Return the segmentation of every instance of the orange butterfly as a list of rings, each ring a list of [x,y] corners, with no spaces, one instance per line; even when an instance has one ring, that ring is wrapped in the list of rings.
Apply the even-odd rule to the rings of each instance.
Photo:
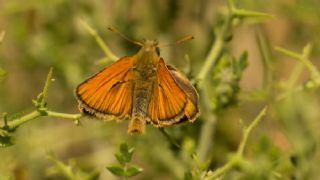
[[[157,127],[167,126],[187,121],[193,122],[196,118],[199,112],[198,103],[198,95],[195,89],[186,77],[172,67],[165,64],[164,60],[160,57],[159,49],[157,41],[146,40],[142,42],[133,42],[141,47],[138,53],[132,56],[126,56],[111,64],[79,85],[76,90],[76,94],[78,98],[80,110],[84,113],[95,116],[99,118],[108,118],[111,116],[121,119],[130,118],[128,129],[128,133],[138,132],[139,133],[144,133],[145,126],[146,122],[152,124]]]

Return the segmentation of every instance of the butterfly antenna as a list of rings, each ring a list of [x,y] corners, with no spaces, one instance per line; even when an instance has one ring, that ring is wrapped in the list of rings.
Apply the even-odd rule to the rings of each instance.
[[[124,39],[130,42],[139,46],[143,46],[143,44],[137,41],[135,41],[129,38],[116,29],[117,28],[112,27],[108,27],[108,31],[109,30],[112,32],[117,34]]]
[[[159,46],[160,47],[164,47],[173,45],[177,45],[185,42],[190,40],[194,39],[194,37],[190,35],[189,35],[187,36],[186,36],[180,39],[175,42],[163,45]]]

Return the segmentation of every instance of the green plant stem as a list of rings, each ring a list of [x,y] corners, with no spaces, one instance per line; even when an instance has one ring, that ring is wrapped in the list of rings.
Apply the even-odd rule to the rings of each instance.
[[[40,116],[41,116],[40,112],[36,111],[34,111],[21,117],[15,119],[11,121],[8,121],[7,124],[6,128],[9,128],[7,129],[12,130],[16,128],[22,124],[23,124]]]
[[[216,38],[212,45],[211,49],[206,59],[197,76],[197,79],[199,86],[202,98],[204,101],[208,101],[208,98],[204,97],[206,94],[206,89],[203,83],[207,77],[215,62],[221,54],[226,43],[225,38],[227,34],[231,29],[231,23],[234,17],[231,10],[234,7],[231,0],[229,2],[229,13],[224,25],[219,31],[215,31]],[[199,139],[199,146],[197,150],[197,153],[201,161],[204,161],[211,147],[211,143],[207,143],[212,141],[212,137],[214,133],[215,127],[216,118],[215,114],[210,111],[209,102],[203,103],[203,108],[206,114],[205,121],[201,128],[201,133]]]
[[[224,41],[222,35],[223,34],[218,34],[218,35],[212,46],[210,51],[209,54],[205,60],[205,61],[197,77],[197,80],[201,82],[202,81],[206,78],[214,63],[218,58],[221,52],[224,45]]]
[[[309,81],[302,85],[292,88],[289,87],[290,91],[291,92],[287,92],[280,94],[277,98],[277,100],[281,100],[285,98],[290,94],[292,93],[299,92],[305,89],[310,89],[315,88],[320,86],[320,74],[317,67],[313,64],[309,58],[309,56],[311,49],[311,45],[307,44],[303,49],[303,53],[301,54],[296,53],[292,51],[279,47],[275,47],[275,50],[300,62],[308,69],[311,75],[311,77]],[[295,71],[291,74],[295,77],[291,77],[294,79],[288,82],[293,82],[288,86],[293,86],[293,84],[296,80],[294,78],[298,78],[294,76],[298,76],[299,72],[300,71],[295,72]]]
[[[265,35],[260,32],[258,32],[256,36],[256,38],[260,54],[262,58],[263,68],[263,87],[269,91],[270,91],[272,87],[272,83],[273,79],[274,69],[272,65],[273,64],[271,58],[272,60],[270,46],[267,41]]]
[[[8,121],[7,124],[6,128],[7,128],[10,130],[12,130],[27,122],[32,120],[41,116],[45,116],[58,118],[62,118],[66,119],[77,120],[79,119],[84,115],[80,114],[70,114],[62,113],[51,111],[44,111],[47,113],[43,113],[35,110],[35,111],[32,112],[23,116],[12,120],[13,121]]]
[[[67,179],[72,180],[76,180],[76,178],[74,174],[72,172],[72,168],[71,170],[70,166],[68,166],[61,162],[56,159],[53,154],[50,154],[49,157],[50,160],[54,163],[56,168],[59,169],[59,170]]]
[[[315,65],[313,65],[311,61],[308,58],[308,54],[303,54],[301,55],[299,54],[288,50],[280,47],[275,47],[275,50],[295,59],[301,62],[306,66],[310,73],[313,78],[318,77],[316,78],[320,77],[320,74],[317,69]]]
[[[95,30],[85,21],[81,19],[80,21],[83,26],[89,33],[90,34],[93,36],[97,43],[103,51],[108,58],[113,61],[115,61],[119,59],[110,49]]]
[[[215,62],[219,57],[222,51],[226,41],[225,40],[227,33],[230,31],[232,20],[233,22],[234,16],[232,13],[233,5],[233,1],[229,0],[228,3],[229,1],[228,7],[229,5],[229,13],[223,26],[220,31],[216,30],[214,32],[216,38],[212,45],[208,55],[206,58],[204,63],[201,68],[197,77],[197,81],[200,81],[200,86],[202,81],[207,77]]]
[[[239,145],[236,153],[226,164],[221,167],[217,169],[213,172],[209,174],[205,177],[205,180],[209,180],[214,179],[219,177],[225,173],[236,165],[240,162],[242,161],[245,147],[247,143],[249,137],[252,131],[262,119],[262,118],[266,113],[267,107],[263,108],[253,121],[252,121],[248,127],[244,127],[242,134],[242,139]]]
[[[25,123],[41,116],[45,116],[58,118],[62,118],[76,120],[80,119],[83,115],[81,114],[73,114],[61,113],[47,110],[46,105],[46,100],[48,89],[50,83],[52,78],[53,70],[51,67],[47,76],[45,84],[43,90],[38,97],[37,101],[35,105],[37,109],[21,117],[16,118],[10,121],[7,121],[7,117],[5,114],[3,117],[4,121],[4,126],[0,128],[8,130],[13,130],[21,125]],[[36,104],[40,103],[40,107]],[[39,96],[41,97],[39,100]]]
[[[201,128],[201,133],[199,139],[199,143],[196,152],[197,156],[198,154],[198,159],[202,162],[206,161],[206,158],[212,146],[214,133],[215,132],[216,116],[211,110],[209,104],[210,104],[209,99],[207,95],[205,87],[204,89],[200,89],[201,93],[202,110],[204,114],[204,117],[205,121]]]
[[[82,116],[83,118],[83,114],[72,114],[62,113],[51,111],[47,111],[47,114],[49,115],[46,115],[50,117],[61,118],[75,120],[77,120],[81,118]]]
[[[165,130],[164,128],[159,128],[159,130],[161,133],[163,135],[168,139],[170,143],[176,147],[176,148],[181,149],[181,148],[180,144],[173,139]]]

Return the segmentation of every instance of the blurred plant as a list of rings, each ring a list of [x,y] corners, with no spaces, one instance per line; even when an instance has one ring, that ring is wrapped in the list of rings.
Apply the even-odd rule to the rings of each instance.
[[[212,139],[215,129],[216,117],[215,111],[228,104],[229,105],[235,102],[234,100],[239,90],[239,81],[242,73],[247,65],[247,53],[243,54],[238,61],[230,60],[229,59],[225,52],[226,44],[231,40],[233,29],[239,25],[239,22],[242,22],[247,19],[256,18],[269,18],[273,16],[269,14],[237,8],[232,0],[228,0],[228,14],[226,14],[222,24],[215,27],[213,32],[215,38],[210,50],[196,78],[197,83],[200,91],[202,102],[202,112],[204,120],[199,138],[199,144],[197,148],[197,153],[201,162],[206,160],[210,151],[212,143],[211,139]],[[208,81],[208,76],[211,71],[213,71],[213,79]],[[212,103],[211,99],[212,92],[214,88],[215,94]],[[215,89],[217,84],[218,83],[219,88]],[[210,84],[206,82],[213,82]]]
[[[279,52],[296,60],[297,62],[287,82],[283,82],[284,92],[277,97],[278,102],[275,105],[275,109],[280,122],[283,127],[292,147],[290,154],[288,158],[293,169],[288,176],[298,179],[318,179],[318,157],[317,159],[318,154],[317,147],[319,143],[318,139],[319,135],[318,128],[320,124],[318,121],[319,118],[318,111],[319,104],[315,98],[311,96],[313,90],[319,89],[320,83],[320,76],[319,69],[313,64],[309,58],[312,48],[311,44],[307,44],[303,49],[301,54],[279,47],[274,48]],[[309,73],[308,79],[303,84],[298,84],[298,78],[302,76],[302,72],[305,66]]]
[[[235,104],[238,93],[240,89],[239,84],[242,74],[248,64],[247,56],[247,52],[244,52],[238,60],[232,58],[227,54],[222,55],[222,56],[215,65],[213,69],[213,74],[211,82],[214,87],[215,87],[210,95],[212,103],[212,110],[217,111],[225,109],[229,105]]]
[[[52,162],[55,165],[49,169],[48,170],[48,175],[50,176],[55,174],[59,174],[63,175],[66,179],[73,180],[97,180],[99,177],[99,172],[94,171],[92,172],[87,172],[77,167],[76,161],[72,160],[69,161],[68,164],[66,164],[57,159],[53,153],[49,153],[48,157]]]
[[[3,180],[14,180],[14,178],[13,177],[8,175],[9,176],[4,175],[0,175],[0,179]]]
[[[208,170],[210,163],[211,162],[206,162],[204,163],[198,160],[196,156],[194,158],[194,165],[196,165],[193,170],[185,175],[185,180],[202,179],[209,180],[218,178],[233,168],[237,167],[240,168],[248,168],[249,163],[246,159],[245,161],[244,152],[245,148],[247,144],[248,139],[253,130],[260,122],[265,115],[266,113],[267,108],[263,108],[255,118],[249,125],[250,126],[243,126],[242,134],[242,138],[239,145],[236,153],[231,155],[225,165],[222,166],[213,171],[212,170]],[[252,163],[251,166],[253,166]],[[241,167],[244,166],[246,167]]]
[[[274,48],[279,52],[298,61],[287,82],[283,82],[284,87],[280,93],[273,91],[275,99],[264,96],[260,99],[265,98],[263,103],[273,103],[270,109],[274,108],[276,112],[275,119],[279,119],[282,128],[285,132],[290,144],[289,150],[283,151],[278,148],[270,137],[263,137],[258,144],[252,145],[248,156],[244,153],[245,148],[249,149],[247,141],[249,136],[265,114],[267,109],[263,109],[247,127],[243,127],[242,138],[236,152],[230,155],[225,164],[219,167],[214,160],[212,151],[213,145],[220,138],[214,138],[217,120],[226,108],[237,103],[237,99],[240,89],[239,82],[247,65],[247,51],[239,57],[234,58],[228,49],[227,45],[232,39],[233,33],[236,28],[247,21],[268,18],[273,15],[238,8],[233,1],[228,0],[228,14],[221,15],[222,19],[214,27],[212,45],[194,81],[199,89],[202,106],[201,130],[194,128],[191,135],[188,130],[176,128],[172,136],[162,128],[159,129],[166,138],[175,148],[170,149],[174,153],[174,157],[186,171],[185,179],[214,179],[218,178],[229,179],[311,179],[317,175],[319,156],[317,149],[319,145],[318,139],[319,135],[317,128],[319,128],[317,111],[318,103],[307,93],[320,87],[320,77],[318,68],[312,63],[309,57],[312,48],[310,44],[304,48],[302,53],[298,53],[279,47]],[[7,147],[12,145],[15,141],[12,135],[16,128],[29,121],[44,116],[72,119],[77,125],[82,114],[66,114],[48,110],[46,99],[48,88],[52,78],[52,70],[50,70],[43,90],[33,102],[35,110],[29,114],[8,116],[6,112],[2,114],[2,124],[0,124],[0,147]],[[142,169],[130,164],[134,150],[125,144],[120,144],[120,150],[114,155],[120,164],[106,167],[110,172],[125,179],[141,173]],[[58,173],[69,179],[98,179],[99,173],[95,172],[84,172],[72,162],[66,164],[58,160],[53,155],[49,157],[55,166],[51,172]],[[97,64],[104,64],[119,59],[112,52],[94,28],[84,21],[80,20],[82,27],[92,36],[103,52],[105,56],[99,60]],[[265,61],[263,65],[264,71],[267,82],[272,75],[270,56],[266,53],[264,41],[258,36],[258,46]],[[304,66],[308,69],[310,75],[305,83],[298,84],[298,80],[301,76]],[[257,91],[274,90],[274,81],[269,86]],[[181,145],[174,137],[175,133],[180,134]],[[191,157],[178,159],[180,154],[184,153]],[[0,45],[4,36],[4,32],[0,32]],[[0,67],[0,77],[6,74]],[[174,166],[172,161],[167,161],[170,167]],[[64,65],[60,67],[74,67]],[[187,72],[191,71],[189,65]],[[61,43],[66,43],[69,39]],[[254,91],[251,95],[258,92]],[[225,154],[215,156],[224,156]],[[193,127],[197,127],[197,123]]]
[[[298,61],[298,62],[303,64],[307,69],[308,70],[310,75],[309,80],[302,85],[300,85],[296,87],[294,87],[298,77],[301,75],[302,69],[297,71],[293,71],[290,78],[287,89],[288,91],[278,97],[278,100],[280,100],[286,97],[287,97],[288,93],[292,93],[292,89],[294,93],[295,92],[300,92],[303,90],[307,90],[314,89],[320,86],[320,74],[318,68],[313,64],[309,58],[312,47],[309,43],[303,49],[302,54],[296,53],[292,51],[280,47],[276,47],[275,50]],[[295,67],[299,68],[299,64]]]
[[[120,177],[123,177],[123,179],[128,179],[126,178],[132,177],[137,175],[143,171],[143,169],[137,166],[133,165],[130,165],[129,167],[128,163],[130,163],[132,159],[132,156],[134,152],[134,148],[129,148],[127,144],[125,143],[124,143],[120,145],[119,152],[116,153],[115,156],[119,163],[120,164],[108,166],[106,168],[113,174]]]

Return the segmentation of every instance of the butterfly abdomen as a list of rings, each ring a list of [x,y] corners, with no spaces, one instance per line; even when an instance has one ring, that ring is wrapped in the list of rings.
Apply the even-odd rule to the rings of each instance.
[[[139,132],[143,133],[144,131],[144,126],[146,121],[148,105],[151,93],[151,91],[149,87],[148,88],[149,85],[142,82],[137,82],[135,85],[134,91],[133,100],[131,119],[129,125],[128,132]]]
[[[145,120],[143,118],[139,117],[134,117],[130,120],[128,128],[128,133],[144,133],[145,131]]]

